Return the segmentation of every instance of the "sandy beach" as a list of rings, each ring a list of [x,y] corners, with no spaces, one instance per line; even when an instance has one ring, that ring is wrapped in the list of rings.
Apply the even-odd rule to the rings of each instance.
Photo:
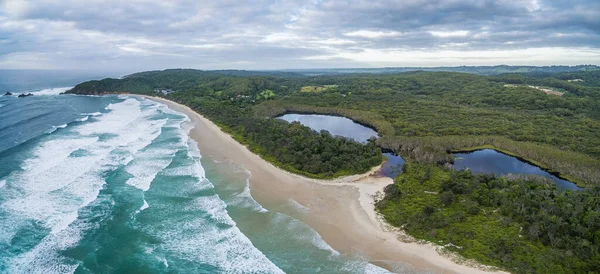
[[[192,139],[196,140],[203,157],[234,162],[244,166],[251,174],[250,182],[251,193],[255,200],[268,209],[278,204],[287,203],[292,199],[306,209],[306,214],[301,215],[301,220],[316,230],[329,245],[339,252],[347,254],[359,254],[367,258],[374,264],[393,271],[393,263],[408,264],[416,270],[437,273],[489,273],[472,264],[467,265],[456,263],[448,256],[437,253],[437,247],[431,244],[410,243],[399,240],[399,233],[388,228],[378,217],[374,209],[374,196],[393,180],[389,178],[377,177],[369,175],[376,171],[377,167],[367,174],[350,176],[331,180],[319,180],[307,178],[281,170],[254,154],[223,131],[215,124],[187,107],[161,98],[146,97],[165,104],[174,110],[186,113],[195,127],[189,132]]]

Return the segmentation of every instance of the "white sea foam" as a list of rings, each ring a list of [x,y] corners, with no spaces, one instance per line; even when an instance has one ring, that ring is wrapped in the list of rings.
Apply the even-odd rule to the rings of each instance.
[[[150,207],[149,206],[149,205],[145,199],[143,200],[143,204],[140,208],[139,211],[142,211]]]
[[[24,218],[33,219],[41,222],[55,233],[62,231],[77,218],[77,210],[92,202],[97,196],[104,183],[102,173],[128,161],[132,156],[158,136],[164,121],[147,121],[152,112],[140,117],[139,105],[131,101],[115,104],[109,113],[103,116],[97,121],[83,125],[74,127],[73,132],[79,131],[83,133],[80,137],[59,139],[54,139],[43,142],[32,152],[33,156],[22,164],[23,171],[11,174],[6,180],[13,183],[17,188],[13,191],[12,198],[5,201],[0,208],[14,215],[12,219],[20,219]],[[102,141],[95,135],[115,132],[115,127],[123,128],[123,135],[110,139]],[[135,113],[135,119],[125,119],[121,124],[117,124],[119,117],[126,116],[131,113]],[[68,157],[75,151],[84,149],[88,154],[78,157]],[[124,155],[118,151],[129,153]]]
[[[154,257],[159,261],[162,262],[165,267],[168,268],[169,266],[167,259],[163,257],[157,256]]]
[[[126,171],[133,176],[126,183],[147,192],[151,183],[159,172],[166,168],[171,162],[176,151],[170,151],[162,149],[150,149],[143,152],[138,153],[133,161],[126,167]]]
[[[73,87],[63,87],[61,88],[55,88],[45,89],[38,91],[32,91],[31,93],[37,96],[41,96],[58,95],[72,88]]]
[[[6,184],[6,180],[0,180],[0,188],[3,188]]]
[[[149,206],[149,205],[145,199],[144,197],[143,201],[143,205],[134,213],[137,214],[142,211],[150,207]],[[151,252],[151,250],[148,252],[146,253],[149,253]]]
[[[91,137],[87,138],[63,139],[57,139],[44,142],[33,151],[33,156],[22,163],[21,169],[31,172],[23,175],[28,175],[40,173],[60,164],[67,159],[70,154],[79,149],[96,143],[98,139],[97,137]]]
[[[160,146],[149,146],[135,154],[135,159],[128,164],[125,170],[133,176],[125,183],[145,191],[149,189],[152,182],[158,174],[160,172],[170,165],[174,156],[182,147],[184,140],[173,144],[163,144]],[[165,123],[170,124],[174,123],[170,120],[168,121],[160,120],[155,123],[160,124],[160,128],[166,127]],[[180,123],[182,122],[175,121],[175,123]]]
[[[109,115],[104,115],[99,118],[97,123],[89,123],[78,127],[74,130],[82,135],[87,135],[108,133],[119,134],[120,131],[128,126],[135,125],[131,124],[143,114],[140,108],[140,102],[134,99],[128,99],[120,103],[114,104],[110,104],[105,108],[110,111]]]
[[[77,121],[82,122],[83,122],[88,120],[90,116],[85,116],[79,119],[77,119]]]
[[[272,221],[275,227],[282,228],[283,231],[287,231],[289,233],[285,236],[299,239],[300,241],[304,241],[312,243],[317,248],[331,252],[332,255],[339,255],[340,253],[327,244],[322,238],[319,233],[307,225],[296,219],[283,213],[275,212]]]
[[[387,270],[380,267],[372,264],[368,262],[368,261],[365,257],[358,255],[360,256],[355,256],[350,260],[347,261],[341,272],[361,272],[367,274],[387,274],[392,273]],[[407,272],[397,272],[400,273],[409,273]]]
[[[83,113],[79,115],[94,116],[99,116],[103,114],[100,112],[95,112],[93,113]]]
[[[171,224],[169,228],[157,227],[149,232],[162,240],[161,249],[165,250],[184,260],[203,263],[218,267],[225,273],[284,273],[270,261],[264,254],[254,247],[250,241],[237,227],[235,223],[227,213],[225,204],[217,195],[197,197],[188,207],[183,208],[184,212],[191,212],[204,211],[210,216],[209,220],[202,218],[193,218],[183,221],[179,218]],[[226,224],[230,227],[222,228],[214,223]]]
[[[292,208],[299,212],[303,213],[307,213],[309,210],[309,209],[301,204],[295,200],[291,198],[289,199],[288,200],[289,205],[290,204]]]
[[[127,182],[143,190],[148,190],[153,179],[170,164],[175,153],[186,149],[191,160],[188,168],[170,172],[176,176],[188,175],[198,179],[198,185],[211,188],[212,184],[205,177],[205,172],[200,163],[201,156],[196,144],[188,138],[182,126],[187,117],[179,119],[156,119],[158,111],[168,109],[162,105],[130,99],[106,107],[109,112],[88,123],[69,127],[67,136],[52,135],[32,151],[32,157],[23,164],[23,170],[7,176],[5,183],[17,186],[0,207],[14,223],[0,225],[1,235],[5,229],[15,229],[14,225],[19,225],[19,220],[30,219],[38,221],[52,231],[40,243],[30,250],[10,260],[8,273],[73,273],[78,266],[77,262],[63,257],[60,252],[79,243],[83,232],[98,224],[81,218],[78,214],[87,210],[89,204],[94,204],[105,182],[103,177],[106,172],[125,165],[125,170],[134,176]],[[209,264],[231,273],[249,272],[254,273],[284,273],[254,246],[238,228],[227,212],[225,203],[216,195],[196,197],[184,210],[205,212],[205,218],[182,219],[173,214],[176,219],[168,226],[159,226],[149,231],[161,240],[160,248],[185,260]],[[85,155],[69,157],[74,151],[85,150]],[[138,211],[146,210],[149,206],[145,199]],[[168,268],[167,257],[160,256],[159,260]],[[170,132],[166,138],[161,137],[164,126]],[[171,131],[178,137],[173,139]],[[216,226],[217,222],[227,226]],[[80,133],[75,138],[72,133]]]
[[[252,197],[250,189],[250,181],[251,175],[250,171],[244,169],[247,176],[245,181],[245,185],[243,190],[239,193],[235,195],[235,198],[231,199],[230,203],[238,207],[250,208],[251,209],[263,213],[269,212]]]
[[[284,273],[270,261],[264,254],[254,247],[250,241],[238,228],[227,212],[227,206],[218,195],[214,195],[197,197],[174,210],[184,213],[191,213],[204,212],[204,217],[180,219],[177,214],[169,214],[177,220],[164,220],[171,225],[147,227],[149,233],[161,239],[160,249],[169,253],[181,259],[208,264],[217,267],[225,273]],[[200,163],[202,157],[196,143],[186,135],[189,129],[185,129],[186,117],[182,119],[177,119],[178,123],[167,123],[165,127],[177,128],[178,141],[173,140],[172,146],[160,146],[164,149],[172,149],[176,151],[187,150],[188,161],[183,161],[180,166],[161,171],[161,176],[191,176],[196,178],[197,182],[193,188],[200,185],[202,189],[214,188],[211,182],[206,179],[204,169]],[[138,160],[144,151],[140,151],[133,162]],[[220,226],[216,224],[224,224],[228,226]],[[165,259],[164,264],[169,266]],[[167,111],[162,109],[166,113],[172,114]],[[173,188],[178,189],[175,184]]]
[[[95,200],[104,182],[102,174],[107,170],[114,170],[122,161],[126,161],[132,156],[124,156],[118,151],[124,151],[134,154],[158,136],[156,127],[162,126],[160,122],[147,123],[144,116],[142,119],[131,121],[129,125],[122,125],[127,136],[100,141],[98,137],[92,135],[105,133],[102,128],[111,129],[101,120],[91,123],[98,130],[88,130],[89,135],[76,138],[50,140],[42,143],[33,153],[33,157],[23,165],[23,171],[10,175],[7,180],[20,188],[7,197],[13,197],[0,205],[0,209],[9,214],[8,220],[14,220],[9,224],[0,226],[3,241],[9,240],[25,219],[32,219],[40,222],[51,229],[51,233],[31,250],[11,260],[9,272],[20,273],[72,273],[78,265],[66,262],[58,252],[79,242],[79,233],[83,228],[72,225],[78,218],[78,211]],[[134,112],[137,107],[134,103],[129,102],[123,105],[114,104],[119,111],[111,112],[105,115],[111,124],[119,117],[110,117]],[[68,157],[72,152],[82,149],[90,153],[79,157]]]
[[[57,126],[52,126],[52,127],[45,132],[45,133],[49,134],[53,133],[58,129],[63,127]]]
[[[80,238],[79,232],[74,229],[69,229],[61,231],[60,235],[51,234],[43,239],[39,244],[35,246],[32,250],[13,258],[8,266],[7,273],[20,273],[43,274],[51,274],[74,273],[78,266],[78,263],[74,262],[66,262],[59,253],[58,251],[68,248],[76,244]],[[72,232],[73,234],[67,236],[65,232]]]
[[[63,125],[56,126],[52,126],[52,128],[45,132],[48,134],[50,134],[54,132],[58,129],[63,129],[67,127],[67,124],[61,124]]]
[[[199,149],[198,146],[197,142],[196,142],[190,138],[187,143],[188,151],[188,155],[193,159],[199,164],[202,157]],[[205,174],[203,168],[199,174],[201,179],[202,178],[205,178]]]
[[[97,224],[88,220],[78,220],[73,223],[68,225],[65,229],[48,235],[41,240],[42,241],[30,250],[10,260],[7,271],[9,273],[74,273],[79,265],[77,261],[63,257],[61,251],[74,246],[79,242],[82,236],[82,232],[90,229],[96,226]],[[104,215],[107,213],[97,212],[91,215],[88,211],[86,215],[90,218],[97,218],[98,215]]]

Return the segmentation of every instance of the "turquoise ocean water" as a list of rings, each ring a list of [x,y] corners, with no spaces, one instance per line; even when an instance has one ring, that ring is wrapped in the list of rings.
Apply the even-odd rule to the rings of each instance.
[[[292,203],[279,209],[265,209],[252,198],[249,187],[250,174],[243,167],[230,162],[220,162],[204,157],[188,134],[190,126],[188,117],[154,101],[124,96],[92,97],[88,96],[56,95],[67,88],[37,90],[36,96],[24,98],[5,96],[0,98],[0,273],[387,273],[382,269],[369,263],[360,255],[341,255],[325,243],[316,231],[292,216],[302,214],[303,208]],[[399,272],[410,272],[407,268],[399,267]]]

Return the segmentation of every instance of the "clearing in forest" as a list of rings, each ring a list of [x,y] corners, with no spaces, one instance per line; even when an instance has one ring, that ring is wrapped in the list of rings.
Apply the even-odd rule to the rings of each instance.
[[[547,94],[560,96],[565,95],[563,94],[567,91],[562,91],[562,92],[554,88],[550,87],[537,86],[529,85],[520,85],[508,84],[503,85],[506,87],[512,87],[527,86],[527,87],[536,89],[542,91]]]
[[[318,93],[332,88],[336,88],[339,86],[337,85],[320,85],[318,86],[306,86],[302,87],[300,91],[303,92],[311,92]]]

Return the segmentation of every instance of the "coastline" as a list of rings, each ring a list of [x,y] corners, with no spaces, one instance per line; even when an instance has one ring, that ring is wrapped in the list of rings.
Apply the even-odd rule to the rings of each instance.
[[[386,185],[393,183],[392,178],[371,176],[380,166],[373,168],[369,173],[349,176],[328,180],[312,179],[288,172],[277,167],[261,158],[236,141],[213,123],[188,107],[160,97],[133,95],[139,96],[165,104],[174,110],[186,113],[194,126],[190,132],[190,137],[196,141],[203,156],[209,156],[214,159],[233,161],[242,165],[251,173],[250,183],[252,196],[262,205],[267,208],[295,201],[307,209],[307,213],[297,217],[317,231],[330,246],[341,253],[363,255],[371,262],[392,271],[394,263],[407,264],[417,270],[431,271],[437,273],[487,273],[482,266],[475,264],[466,265],[457,263],[447,255],[441,255],[438,251],[439,246],[428,243],[407,242],[399,240],[400,235],[396,229],[388,227],[375,212],[374,199]]]

